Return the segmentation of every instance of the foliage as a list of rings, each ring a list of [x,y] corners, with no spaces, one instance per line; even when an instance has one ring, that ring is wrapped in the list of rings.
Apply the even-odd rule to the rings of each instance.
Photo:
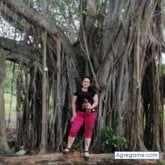
[[[122,150],[126,148],[127,148],[127,141],[124,137],[117,134],[115,132],[110,126],[105,126],[107,127],[103,128],[101,136],[101,140],[102,142],[101,147],[101,151],[104,152],[111,152],[115,150]]]
[[[45,6],[46,8],[46,15],[57,23],[55,24],[60,27],[60,28],[71,41],[76,39],[76,35],[77,35],[80,23],[79,19],[80,15],[79,2],[78,0],[65,0],[61,1],[57,0],[48,1],[44,0],[31,0],[31,2],[29,5],[29,1],[25,2],[27,4],[38,12],[43,13]]]
[[[14,117],[16,116],[16,96],[12,95],[11,97],[11,95],[6,93],[5,95],[4,93],[5,105],[5,113],[7,120],[10,114],[11,115]]]
[[[6,65],[6,73],[4,85],[5,89],[5,93],[10,93],[15,94],[16,90],[16,81],[14,77],[14,70],[15,66],[13,65],[17,65],[12,62],[8,62],[7,60]]]
[[[161,73],[164,74],[165,74],[165,64],[162,64],[161,67]]]
[[[6,74],[4,84],[4,89],[5,93],[4,91],[5,107],[5,113],[7,118],[10,114],[15,115],[16,111],[16,85],[15,70],[18,70],[14,67],[17,65],[12,62],[6,61]]]

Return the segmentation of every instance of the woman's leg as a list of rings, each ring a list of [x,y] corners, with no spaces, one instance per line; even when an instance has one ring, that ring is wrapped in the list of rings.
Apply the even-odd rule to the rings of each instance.
[[[96,113],[89,113],[91,114],[86,114],[85,119],[85,151],[88,151],[89,149],[90,144],[91,142],[91,138],[93,131],[94,124],[96,119]],[[89,155],[89,153],[87,152],[85,152],[85,155]]]
[[[74,140],[75,142],[75,137],[72,137],[68,136],[68,141],[67,146],[64,151],[69,152],[71,147],[72,147]]]
[[[77,134],[77,133],[82,125],[84,121],[84,114],[81,112],[77,112],[76,118],[74,120],[71,127],[68,138],[67,148],[66,149],[68,148],[68,151],[72,146],[74,141]]]

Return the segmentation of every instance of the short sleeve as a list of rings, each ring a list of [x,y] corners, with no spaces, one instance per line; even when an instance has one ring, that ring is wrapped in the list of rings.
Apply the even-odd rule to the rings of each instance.
[[[97,94],[96,89],[95,91],[94,87],[90,88],[89,87],[89,92],[92,98],[93,96],[94,98],[95,94]]]
[[[78,96],[78,90],[75,90],[77,91],[73,93],[75,94],[72,95],[77,96]]]
[[[93,98],[95,95],[96,94],[98,93],[96,91],[92,91],[91,93]]]

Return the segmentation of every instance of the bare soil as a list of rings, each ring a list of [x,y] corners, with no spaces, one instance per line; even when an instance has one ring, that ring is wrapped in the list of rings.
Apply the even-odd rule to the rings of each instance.
[[[77,152],[74,152],[67,155],[63,155],[62,153],[54,153],[42,155],[35,155],[27,156],[29,155],[24,156],[14,157],[8,157],[0,155],[0,165],[36,165],[34,164],[43,165],[83,165],[87,164],[94,165],[157,165],[161,164],[163,165],[165,163],[163,159],[165,159],[165,154],[161,153],[160,156],[160,160],[115,160],[114,158],[114,154],[92,154],[91,153],[90,158],[88,161],[84,160],[83,156],[81,153]]]

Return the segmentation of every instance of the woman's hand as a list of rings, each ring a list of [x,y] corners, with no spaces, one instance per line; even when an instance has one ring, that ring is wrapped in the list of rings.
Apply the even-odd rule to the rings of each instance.
[[[91,105],[88,101],[88,103],[84,103],[85,108],[86,110],[90,110],[91,109]]]
[[[75,111],[72,115],[71,122],[73,122],[76,116],[76,112]]]

